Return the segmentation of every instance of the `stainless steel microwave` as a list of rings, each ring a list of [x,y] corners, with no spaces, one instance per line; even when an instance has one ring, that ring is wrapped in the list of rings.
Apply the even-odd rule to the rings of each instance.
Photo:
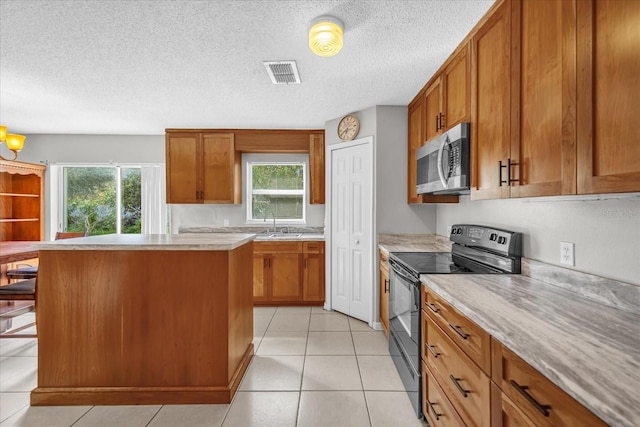
[[[468,194],[470,187],[470,158],[469,123],[460,123],[428,142],[417,150],[417,194]]]

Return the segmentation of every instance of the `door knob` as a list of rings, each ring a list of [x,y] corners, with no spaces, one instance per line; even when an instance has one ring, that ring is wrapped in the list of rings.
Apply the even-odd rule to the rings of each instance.
[[[355,243],[358,244],[360,243],[360,240],[356,240]]]

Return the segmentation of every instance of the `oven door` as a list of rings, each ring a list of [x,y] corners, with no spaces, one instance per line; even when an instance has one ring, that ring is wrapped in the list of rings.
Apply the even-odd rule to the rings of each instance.
[[[394,261],[390,259],[389,321],[390,334],[389,339],[389,351],[411,401],[418,418],[422,418],[421,404],[420,343],[421,332],[420,307],[421,282],[413,277]]]

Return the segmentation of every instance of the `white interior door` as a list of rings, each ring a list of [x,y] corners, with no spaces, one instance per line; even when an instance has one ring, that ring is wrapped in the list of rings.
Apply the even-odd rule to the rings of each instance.
[[[373,163],[372,144],[369,142],[332,150],[331,155],[331,269],[332,309],[370,323],[372,318],[374,283],[372,272],[372,258],[371,254],[373,242],[372,223],[373,219],[372,174]]]

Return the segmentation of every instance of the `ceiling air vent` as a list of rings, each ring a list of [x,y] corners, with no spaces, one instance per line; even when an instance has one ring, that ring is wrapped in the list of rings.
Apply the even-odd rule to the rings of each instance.
[[[273,84],[298,84],[301,82],[295,61],[264,61],[263,63]]]

